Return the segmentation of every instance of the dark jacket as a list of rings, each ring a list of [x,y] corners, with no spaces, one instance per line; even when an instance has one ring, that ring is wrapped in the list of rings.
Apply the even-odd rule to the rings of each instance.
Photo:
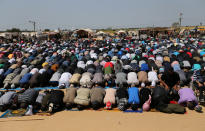
[[[63,105],[64,92],[60,90],[52,90],[51,93],[51,95],[49,99],[49,103],[52,103],[58,105]]]
[[[24,93],[18,95],[18,103],[26,103],[31,104],[35,103],[36,99],[38,96],[38,94],[39,92],[35,90],[30,88],[30,89],[25,90],[25,92],[22,92]]]

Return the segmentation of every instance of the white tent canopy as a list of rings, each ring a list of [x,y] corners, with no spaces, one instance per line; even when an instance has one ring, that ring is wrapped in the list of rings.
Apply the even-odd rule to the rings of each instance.
[[[100,31],[95,34],[97,35],[102,35],[107,34],[105,32],[101,31]]]
[[[116,33],[120,34],[122,33],[126,34],[126,31],[122,30],[120,30]]]

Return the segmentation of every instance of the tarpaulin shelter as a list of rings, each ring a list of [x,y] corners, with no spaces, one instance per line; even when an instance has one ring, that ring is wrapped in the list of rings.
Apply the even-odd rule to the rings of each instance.
[[[88,38],[92,36],[93,36],[94,32],[93,30],[89,29],[79,29],[75,31],[74,31],[73,35],[79,38]]]

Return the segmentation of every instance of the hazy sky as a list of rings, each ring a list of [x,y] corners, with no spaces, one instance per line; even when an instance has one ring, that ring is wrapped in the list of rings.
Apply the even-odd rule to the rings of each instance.
[[[115,28],[124,27],[135,27],[158,26],[170,26],[174,22],[178,21],[179,13],[181,12],[184,14],[183,17],[182,25],[197,25],[201,22],[205,25],[205,0],[0,0],[0,30],[4,30],[10,28],[15,27],[23,29],[32,29],[32,24],[27,22],[30,20],[33,20],[37,22],[37,29],[46,29],[44,28],[56,29],[59,27],[63,29],[80,28],[104,28],[111,27]]]

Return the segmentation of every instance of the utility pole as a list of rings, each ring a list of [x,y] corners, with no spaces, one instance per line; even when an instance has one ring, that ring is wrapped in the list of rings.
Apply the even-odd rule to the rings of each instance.
[[[154,25],[153,23],[152,34],[154,38],[155,38]]]
[[[183,17],[182,19],[183,13],[180,13],[179,16],[179,24],[181,28],[181,25],[182,21]]]
[[[33,24],[33,25],[34,30],[33,30],[35,33],[36,23],[35,21],[30,21],[28,22]]]

